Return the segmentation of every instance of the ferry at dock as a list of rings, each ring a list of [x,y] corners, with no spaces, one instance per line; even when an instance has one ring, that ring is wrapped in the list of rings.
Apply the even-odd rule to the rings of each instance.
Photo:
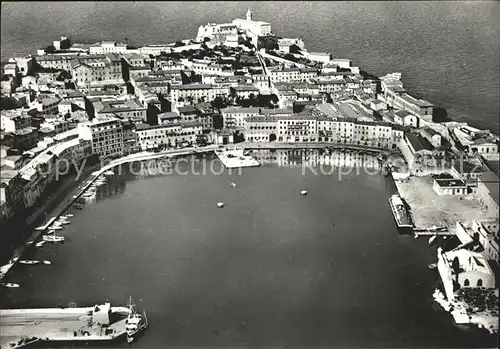
[[[127,343],[133,342],[135,338],[139,333],[147,328],[148,324],[147,318],[144,309],[142,315],[137,312],[135,308],[135,303],[134,305],[130,296],[128,304],[129,314],[125,321],[126,328]]]
[[[390,206],[398,228],[403,229],[412,229],[413,227],[409,213],[402,200],[400,196],[395,194],[390,197],[389,202]]]

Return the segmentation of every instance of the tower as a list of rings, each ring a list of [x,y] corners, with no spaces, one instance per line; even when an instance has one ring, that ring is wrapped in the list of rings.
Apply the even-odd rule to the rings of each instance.
[[[252,21],[252,13],[250,9],[249,8],[246,14],[246,20],[251,21]]]

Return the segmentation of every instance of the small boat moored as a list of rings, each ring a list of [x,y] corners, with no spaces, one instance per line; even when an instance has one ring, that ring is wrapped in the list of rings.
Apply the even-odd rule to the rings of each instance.
[[[8,288],[19,288],[20,286],[19,284],[13,283],[7,282],[9,283],[0,283],[0,287],[1,286]]]
[[[303,190],[299,193],[301,193],[301,195],[307,195],[308,193],[308,191],[307,190]]]
[[[219,202],[218,204],[217,202],[217,207],[221,208],[224,207],[224,203],[223,202]]]
[[[19,260],[20,265],[21,264],[30,265],[38,264],[41,262],[37,260]]]
[[[52,263],[48,260],[43,260],[42,263],[46,265],[51,265]]]
[[[230,185],[233,189],[234,188],[237,186],[234,182],[231,182]]]

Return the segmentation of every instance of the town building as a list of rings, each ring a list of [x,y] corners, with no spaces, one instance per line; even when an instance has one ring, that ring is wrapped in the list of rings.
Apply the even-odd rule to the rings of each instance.
[[[123,127],[121,122],[118,118],[100,117],[96,117],[91,121],[79,124],[78,125],[78,134],[80,139],[91,141],[92,150],[92,154],[97,155],[100,157],[111,156],[118,156],[122,155],[124,151],[123,132]]]
[[[453,300],[457,291],[462,288],[475,288],[480,287],[491,288],[495,288],[495,277],[493,272],[487,261],[480,253],[471,251],[464,249],[453,250],[445,253],[440,246],[438,249],[438,261],[437,265],[439,273],[441,277],[448,300]]]
[[[161,147],[175,147],[187,145],[194,145],[197,141],[203,135],[202,130],[202,124],[194,122],[196,123],[163,124],[154,126],[146,124],[137,124],[136,127],[137,138],[141,150],[155,149]]]
[[[500,191],[499,178],[497,174],[491,171],[487,171],[482,174],[477,180],[477,187],[474,193],[476,200],[482,205],[486,212],[489,217],[496,218],[498,219],[499,215],[499,199]]]
[[[101,100],[92,103],[94,108],[96,118],[97,117],[114,117],[125,120],[130,119],[136,122],[145,122],[147,118],[147,108],[142,105],[139,101],[134,99],[128,100],[102,101]]]
[[[188,85],[176,85],[171,87],[171,101],[173,104],[179,102],[179,100],[183,102],[191,99],[196,102],[196,101],[204,99],[205,102],[210,102],[218,96],[229,96],[229,87],[221,86],[221,87],[212,85],[202,84],[190,84]]]
[[[109,53],[105,55],[87,56],[81,56],[75,57],[70,62],[70,71],[72,75],[74,83],[78,86],[85,87],[89,84],[96,83],[102,85],[106,83],[123,83],[123,76],[121,59],[117,54]]]
[[[461,180],[457,179],[440,179],[436,178],[433,182],[433,188],[436,193],[441,196],[448,196],[446,195],[455,196],[462,196],[467,194],[467,186],[465,182]]]
[[[259,115],[261,109],[254,107],[229,107],[221,109],[221,113],[223,120],[223,126],[226,128],[234,128],[243,129],[246,127],[246,123],[245,119],[249,117],[254,117]]]
[[[118,43],[114,41],[104,41],[90,45],[89,50],[90,54],[93,55],[100,55],[110,53],[121,54],[125,54],[127,50],[127,45],[123,43]]]
[[[252,142],[272,142],[277,140],[278,130],[278,122],[275,116],[254,115],[246,118],[245,123],[245,140]]]

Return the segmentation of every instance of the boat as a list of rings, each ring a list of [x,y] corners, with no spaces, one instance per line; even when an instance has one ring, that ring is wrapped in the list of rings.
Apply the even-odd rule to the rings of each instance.
[[[220,208],[224,207],[224,203],[223,202],[219,202],[218,204],[217,202],[217,206]]]
[[[59,227],[62,223],[62,225],[66,225],[71,223],[70,222],[69,220],[64,219],[62,220],[58,220],[54,223],[58,223]]]
[[[404,229],[413,228],[410,216],[400,196],[395,194],[390,197],[389,202],[394,217],[398,227]]]
[[[46,265],[51,265],[51,262],[48,260],[43,260],[42,263]]]
[[[62,230],[63,228],[63,226],[61,225],[54,224],[50,226],[49,229],[52,230]]]
[[[437,236],[438,235],[433,235],[433,236],[429,238],[429,246],[432,245],[435,240],[436,240]]]
[[[130,297],[128,302],[129,314],[125,321],[126,327],[127,343],[130,343],[134,341],[134,337],[141,331],[145,329],[148,325],[147,318],[144,310],[143,315],[139,314],[136,310],[131,297]]]
[[[308,194],[307,190],[303,190],[299,193],[301,193],[301,195],[307,195]]]
[[[428,268],[432,270],[436,268],[437,267],[437,263],[431,263],[433,264],[429,264],[428,267]]]
[[[72,213],[66,213],[68,214],[64,214],[63,217],[69,217],[70,218],[74,216]]]
[[[16,288],[20,287],[20,285],[15,283],[11,283],[10,282],[6,283],[0,283],[0,287],[1,286],[9,288]]]
[[[115,174],[112,170],[108,170],[104,172],[104,175],[107,176],[113,176]]]
[[[233,189],[234,188],[236,187],[236,184],[233,182],[231,182],[230,185]]]
[[[43,241],[48,242],[54,242],[54,243],[58,242],[62,242],[66,239],[65,238],[61,236],[51,235],[45,235],[42,237]]]
[[[30,265],[38,264],[41,262],[37,260],[19,260],[20,265],[21,264]]]
[[[81,210],[84,208],[83,204],[79,203],[77,203],[73,205],[73,208]]]
[[[45,241],[41,240],[43,241],[41,241],[35,244],[37,245],[34,246],[38,247],[42,247],[45,243]]]

